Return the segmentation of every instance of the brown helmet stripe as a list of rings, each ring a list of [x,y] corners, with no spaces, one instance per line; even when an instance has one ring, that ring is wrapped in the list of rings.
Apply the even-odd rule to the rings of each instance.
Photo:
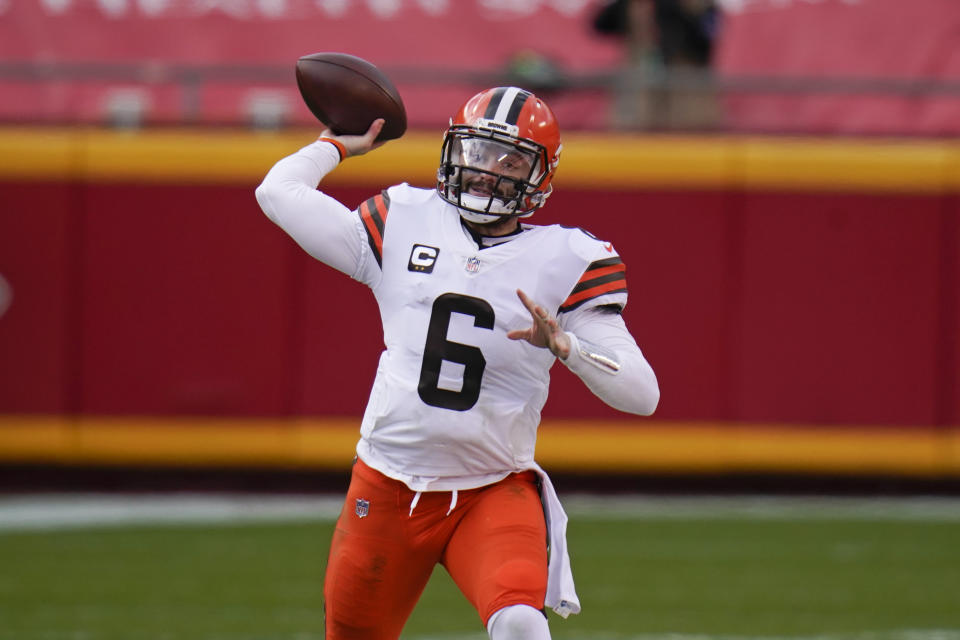
[[[517,124],[519,117],[521,111],[526,102],[532,94],[526,91],[521,90],[515,97],[506,116],[506,122],[509,124]]]
[[[525,90],[513,87],[499,87],[494,89],[484,112],[483,118],[513,125],[517,124],[522,109],[532,94]]]
[[[496,114],[503,97],[507,90],[507,87],[500,87],[495,89],[491,96],[483,117],[488,120],[493,119]]]

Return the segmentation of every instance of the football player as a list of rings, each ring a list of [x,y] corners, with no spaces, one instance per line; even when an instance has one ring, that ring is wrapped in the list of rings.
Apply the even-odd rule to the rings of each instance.
[[[523,222],[547,201],[562,151],[558,124],[550,108],[534,94],[516,87],[497,87],[470,97],[451,121],[442,144],[436,190],[395,184],[352,210],[317,189],[324,176],[348,158],[371,151],[384,121],[374,121],[365,135],[336,135],[326,129],[318,140],[275,164],[255,193],[263,211],[313,257],[369,286],[380,306],[385,345],[363,419],[348,494],[332,540],[324,586],[326,638],[396,640],[436,565],[441,563],[477,611],[492,640],[549,639],[546,606],[564,617],[580,611],[565,543],[566,517],[548,476],[534,460],[536,433],[548,390],[549,370],[558,358],[607,404],[627,412],[649,416],[660,399],[656,377],[619,314],[628,299],[624,265],[613,246],[579,229]]]

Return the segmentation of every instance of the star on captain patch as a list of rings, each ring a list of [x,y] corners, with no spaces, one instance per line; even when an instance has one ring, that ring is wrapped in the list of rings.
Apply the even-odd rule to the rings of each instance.
[[[369,514],[369,510],[370,504],[368,500],[357,498],[355,505],[355,511],[356,515],[360,518],[364,518]]]

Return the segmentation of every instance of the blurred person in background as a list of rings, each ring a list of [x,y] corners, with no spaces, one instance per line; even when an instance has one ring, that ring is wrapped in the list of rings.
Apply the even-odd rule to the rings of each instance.
[[[514,87],[497,87],[472,96],[454,117],[443,141],[436,190],[396,184],[352,210],[316,188],[344,160],[373,150],[384,120],[376,120],[365,135],[336,135],[326,129],[318,140],[275,164],[255,193],[263,211],[313,257],[371,287],[381,310],[385,346],[362,423],[350,487],[332,540],[324,587],[326,638],[397,640],[436,564],[441,563],[477,611],[492,640],[548,640],[547,605],[564,617],[580,610],[566,550],[566,518],[549,478],[533,459],[540,413],[547,398],[550,368],[558,358],[606,403],[623,411],[649,416],[660,400],[656,376],[620,316],[627,299],[624,264],[612,245],[580,229],[524,223],[549,197],[561,150],[559,126],[551,109],[531,92]],[[348,323],[350,310],[330,307]]]
[[[625,66],[616,83],[612,119],[613,126],[622,129],[710,129],[718,124],[717,104],[710,86],[710,67],[720,16],[714,0],[609,0],[598,8],[593,17],[593,28],[597,33],[623,38],[625,50]]]

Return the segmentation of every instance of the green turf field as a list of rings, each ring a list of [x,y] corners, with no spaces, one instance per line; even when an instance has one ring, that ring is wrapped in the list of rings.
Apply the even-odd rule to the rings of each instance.
[[[564,621],[550,614],[554,639],[569,639],[802,638],[808,640],[960,640],[960,513],[916,517],[875,509],[868,515],[838,507],[827,515],[809,511],[699,510],[695,503],[674,510],[667,502],[654,509],[620,513],[615,509],[581,513],[572,508],[569,538],[583,613]],[[0,637],[4,640],[314,640],[322,638],[321,585],[332,522],[326,520],[116,525],[108,527],[0,530]],[[406,640],[485,639],[475,614],[439,567],[403,636]]]

